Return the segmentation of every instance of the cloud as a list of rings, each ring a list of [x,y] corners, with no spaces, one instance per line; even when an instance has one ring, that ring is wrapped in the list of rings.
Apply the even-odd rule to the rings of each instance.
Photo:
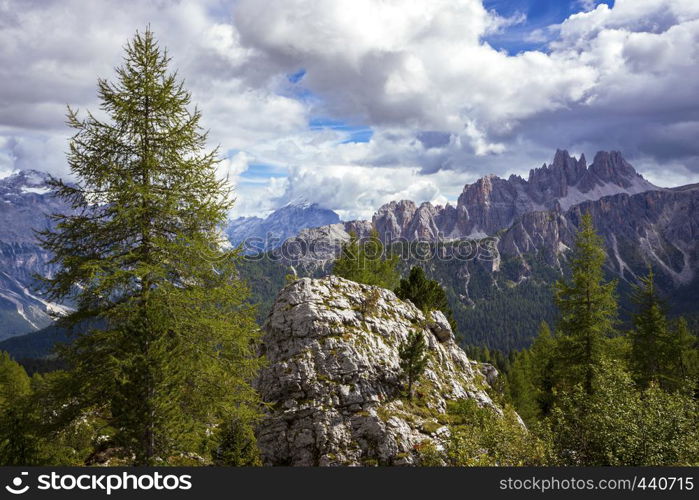
[[[172,69],[178,69],[203,115],[202,125],[210,131],[210,146],[221,145],[224,151],[246,148],[258,141],[293,132],[305,126],[308,118],[305,106],[296,100],[277,93],[272,85],[253,86],[241,78],[242,67],[254,54],[254,49],[244,47],[240,44],[237,30],[224,13],[230,9],[216,0],[202,1],[160,2],[133,1],[126,10],[123,3],[115,0],[96,2],[73,0],[25,1],[11,0],[0,3],[0,67],[0,133],[9,142],[32,143],[33,154],[21,148],[16,151],[13,168],[25,168],[30,161],[38,168],[64,174],[66,170],[61,148],[55,147],[57,142],[65,141],[69,132],[65,126],[66,105],[85,110],[98,111],[96,85],[98,77],[114,79],[114,67],[122,62],[124,44],[133,37],[134,32],[150,26],[162,46],[167,48],[172,57]]]
[[[479,155],[503,151],[499,136],[506,134],[522,120],[541,111],[561,108],[583,99],[594,83],[595,70],[576,60],[555,59],[540,52],[528,52],[513,56],[497,51],[481,40],[488,32],[522,20],[521,16],[508,21],[486,11],[479,0],[395,1],[374,2],[366,0],[291,0],[264,2],[242,0],[236,4],[235,17],[243,45],[254,47],[264,55],[267,65],[288,72],[302,66],[306,71],[302,84],[321,98],[321,111],[379,127],[405,126],[414,129],[438,130],[460,135],[463,145]]]
[[[557,146],[590,155],[600,149],[619,149],[651,179],[660,184],[699,181],[699,100],[699,4],[693,0],[617,0],[613,6],[578,1],[580,11],[554,26],[529,31],[523,13],[504,18],[478,0],[267,0],[151,2],[133,1],[126,10],[121,2],[8,0],[0,6],[0,171],[30,167],[65,173],[65,104],[96,110],[95,77],[112,77],[126,40],[150,23],[203,113],[203,125],[210,130],[210,146],[219,145],[228,159],[221,164],[221,175],[228,173],[238,187],[237,213],[258,213],[300,196],[348,214],[363,214],[391,198],[412,197],[417,201],[455,199],[465,183],[485,174],[523,173],[549,159]],[[548,42],[543,48],[511,55],[488,44],[488,34],[505,33],[513,27],[539,43]],[[368,142],[356,142],[352,127],[370,131]],[[345,126],[309,126],[320,116]],[[270,176],[259,175],[258,165],[271,169]]]

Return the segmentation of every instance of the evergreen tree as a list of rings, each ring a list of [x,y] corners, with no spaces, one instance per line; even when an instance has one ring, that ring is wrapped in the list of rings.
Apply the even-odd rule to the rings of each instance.
[[[594,368],[603,358],[605,340],[613,333],[617,314],[617,304],[615,294],[616,282],[604,282],[603,264],[606,258],[601,237],[594,231],[591,214],[587,213],[582,216],[579,231],[576,238],[571,265],[572,273],[570,281],[557,281],[555,288],[555,301],[560,314],[557,330],[561,334],[558,343],[559,366],[563,368],[560,372],[562,382],[570,387],[581,380],[586,393],[591,394],[594,389]]]
[[[667,376],[665,378],[665,384],[669,390],[678,390],[694,396],[699,388],[699,347],[697,343],[697,337],[691,332],[685,319],[680,317],[670,324],[670,335]]]
[[[444,313],[452,326],[452,329],[456,329],[452,311],[448,302],[446,292],[438,282],[427,278],[422,267],[418,266],[413,266],[407,279],[401,279],[399,284],[395,291],[396,295],[402,299],[407,299],[424,312],[428,312],[434,310],[438,310]]]
[[[659,298],[655,284],[653,270],[649,269],[648,275],[640,279],[640,284],[634,288],[633,299],[639,310],[633,315],[633,323],[634,327],[631,333],[631,367],[637,383],[643,387],[647,387],[653,382],[659,382],[667,376],[667,357],[670,353],[669,343],[670,339],[669,325],[666,315],[666,308]]]
[[[27,413],[30,409],[31,384],[30,379],[23,367],[10,358],[9,354],[5,352],[0,352],[0,466],[13,466],[36,465],[38,443],[32,432],[31,423],[27,417]]]
[[[426,349],[426,343],[422,332],[417,330],[413,330],[404,344],[399,348],[400,366],[407,381],[407,394],[408,400],[412,400],[413,386],[423,372],[427,364],[428,359]]]
[[[542,321],[538,335],[529,349],[525,349],[516,355],[507,377],[509,393],[515,407],[524,420],[528,423],[533,423],[546,416],[550,413],[554,401],[555,375],[556,342],[547,323]]]
[[[158,46],[149,29],[128,43],[123,67],[117,68],[117,82],[98,81],[98,91],[106,122],[89,113],[83,120],[69,107],[68,124],[77,131],[70,141],[68,160],[75,183],[52,180],[56,194],[71,203],[74,213],[54,216],[56,227],[39,235],[60,271],[44,281],[50,299],[73,301],[76,310],[60,322],[68,328],[87,321],[91,327],[63,351],[70,367],[70,401],[59,408],[66,418],[78,419],[87,411],[101,416],[113,431],[112,443],[135,455],[137,464],[156,464],[179,454],[211,450],[210,430],[240,415],[248,416],[257,399],[250,383],[260,365],[255,346],[258,334],[251,308],[244,303],[248,288],[237,277],[234,255],[222,251],[220,231],[233,202],[226,182],[216,178],[217,151],[204,152],[207,134],[201,131],[199,110],[189,111],[190,95],[174,74],[168,72],[169,57]]]
[[[254,431],[244,420],[233,419],[224,426],[221,431],[222,436],[219,447],[214,451],[215,461],[216,465],[231,466],[258,466],[262,465]]]
[[[639,310],[633,315],[634,328],[631,332],[631,367],[637,383],[644,388],[654,383],[669,391],[681,390],[692,394],[696,383],[696,373],[694,369],[696,354],[695,339],[689,330],[685,320],[681,318],[672,323],[667,319],[666,305],[660,298],[656,288],[652,268],[648,274],[634,290],[633,299]]]
[[[386,251],[377,231],[373,229],[367,239],[359,241],[355,232],[350,232],[350,240],[343,245],[340,257],[334,262],[333,274],[360,283],[391,289],[395,288],[400,278],[397,268],[399,257],[394,255],[388,256]]]

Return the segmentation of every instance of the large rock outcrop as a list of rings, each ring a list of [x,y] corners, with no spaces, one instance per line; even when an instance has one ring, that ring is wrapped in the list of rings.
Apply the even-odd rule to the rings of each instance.
[[[266,465],[365,465],[369,464],[406,465],[419,463],[418,449],[428,441],[439,448],[450,430],[439,422],[450,400],[473,398],[481,405],[494,405],[486,392],[487,384],[476,363],[471,362],[455,342],[449,323],[441,312],[430,313],[427,317],[411,303],[400,300],[390,291],[330,276],[322,279],[300,279],[281,291],[266,323],[262,346],[270,364],[262,370],[256,385],[269,410],[258,431],[258,442]],[[403,397],[404,381],[401,375],[399,349],[412,330],[419,330],[426,338],[430,361],[415,390],[416,396],[410,403]]]

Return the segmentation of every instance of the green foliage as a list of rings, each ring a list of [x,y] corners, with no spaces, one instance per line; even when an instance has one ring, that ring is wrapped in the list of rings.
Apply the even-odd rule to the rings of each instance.
[[[9,358],[6,353],[0,353],[0,465],[83,465],[85,459],[92,450],[95,432],[92,426],[93,420],[88,414],[55,432],[49,430],[52,420],[56,418],[56,406],[54,398],[57,388],[53,382],[62,377],[61,371],[45,376],[36,375],[30,379],[20,365]]]
[[[451,422],[451,436],[446,448],[446,463],[455,466],[527,466],[544,465],[548,454],[546,444],[521,425],[513,408],[507,405],[501,416],[491,407],[481,407],[472,399],[455,402],[449,406],[449,415]]]
[[[394,289],[400,278],[397,268],[399,257],[395,255],[388,255],[379,237],[378,232],[374,229],[368,238],[360,241],[355,233],[350,233],[350,240],[343,245],[341,254],[334,264],[333,274],[357,282],[389,289]]]
[[[428,279],[422,267],[418,266],[413,266],[410,271],[408,278],[399,280],[401,281],[395,291],[396,295],[400,298],[410,300],[413,304],[424,312],[440,310],[447,318],[455,331],[456,329],[452,311],[449,305],[446,293],[443,287],[437,281]]]
[[[664,465],[696,465],[699,461],[699,440],[697,404],[691,397],[679,393],[669,394],[654,384],[643,390],[636,387],[631,377],[619,364],[604,362],[594,368],[598,377],[605,380],[591,396],[580,384],[561,396],[552,412],[549,422],[553,446],[558,462],[563,465],[581,465],[590,466],[613,465],[641,466]]]
[[[32,434],[30,423],[26,417],[30,407],[31,381],[24,369],[5,352],[0,352],[0,465],[25,465],[35,463],[38,451],[36,440]]]
[[[696,340],[689,330],[685,321],[680,318],[671,325],[667,318],[665,303],[659,298],[652,268],[646,277],[642,278],[640,283],[635,289],[633,299],[638,309],[633,318],[634,327],[631,333],[631,366],[637,383],[644,388],[655,382],[669,391],[679,390],[692,394],[696,385]]]
[[[631,359],[632,367],[637,383],[645,387],[666,377],[665,359],[669,352],[668,345],[670,338],[669,327],[665,312],[665,306],[660,300],[656,290],[653,272],[651,268],[648,275],[642,278],[634,293],[634,300],[639,310],[633,317],[634,328],[631,333],[632,355]]]
[[[245,420],[233,419],[220,429],[221,435],[218,448],[214,452],[215,464],[226,466],[258,466],[262,465],[256,440],[252,427]]]
[[[543,322],[537,336],[530,349],[522,351],[515,356],[507,376],[507,384],[510,398],[524,421],[530,424],[538,421],[549,413],[554,400],[553,391],[555,383],[554,374],[554,367],[556,348],[556,342],[552,336],[547,323]]]
[[[423,373],[428,361],[427,348],[423,333],[418,330],[412,330],[405,343],[399,348],[400,366],[407,383],[407,394],[408,400],[411,400],[413,395],[413,385]]]
[[[170,457],[211,450],[211,429],[240,416],[248,415],[258,399],[250,384],[261,362],[256,355],[257,329],[252,308],[245,303],[248,288],[239,280],[235,264],[238,254],[221,251],[220,229],[232,205],[230,189],[216,176],[217,151],[203,152],[207,136],[199,128],[200,112],[189,112],[190,95],[173,74],[168,73],[169,56],[160,50],[150,30],[127,44],[124,65],[117,69],[117,83],[99,80],[99,95],[106,122],[89,113],[84,120],[69,108],[68,124],[77,131],[71,140],[68,161],[77,183],[67,184],[55,179],[51,182],[58,195],[73,205],[73,214],[53,216],[57,228],[40,233],[41,241],[61,270],[44,282],[50,299],[72,301],[77,309],[59,322],[66,329],[92,319],[91,327],[60,351],[70,366],[63,384],[65,400],[57,402],[55,424],[67,427],[88,413],[106,422],[110,444],[135,455],[136,464],[167,463]]]
[[[0,352],[0,407],[6,407],[11,406],[14,401],[19,398],[26,395],[30,392],[31,386],[30,379],[22,366],[16,362],[5,352]]]
[[[497,349],[490,349],[487,347],[469,344],[461,346],[469,358],[472,360],[493,364],[500,372],[507,372],[510,368],[510,357]]]
[[[670,327],[671,336],[669,361],[671,368],[668,375],[665,379],[666,385],[671,389],[676,389],[696,396],[699,389],[699,345],[697,341],[697,337],[690,329],[686,320],[682,316],[671,322]]]
[[[559,337],[558,344],[558,365],[564,368],[557,373],[562,383],[571,386],[583,379],[586,392],[590,395],[594,389],[594,367],[603,359],[605,340],[613,334],[617,315],[617,304],[615,294],[616,281],[605,282],[603,268],[606,257],[601,237],[594,231],[591,214],[587,213],[582,216],[579,231],[576,237],[572,262],[572,275],[569,282],[562,281],[556,282],[556,291],[555,302],[559,310],[560,318],[557,327]]]
[[[256,320],[259,325],[263,324],[269,313],[276,297],[280,290],[287,284],[290,276],[296,276],[289,266],[272,257],[270,253],[251,256],[246,256],[241,259],[237,267],[241,280],[249,284],[250,292],[247,302],[255,305]]]

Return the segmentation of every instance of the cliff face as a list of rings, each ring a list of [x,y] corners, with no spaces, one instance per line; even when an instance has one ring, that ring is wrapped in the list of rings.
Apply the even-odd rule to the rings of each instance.
[[[473,397],[481,405],[494,405],[485,391],[487,383],[477,364],[470,361],[456,343],[449,324],[441,313],[432,313],[427,317],[410,303],[401,301],[390,291],[330,276],[322,279],[301,279],[284,288],[278,296],[265,327],[263,347],[269,363],[262,371],[256,384],[264,401],[269,404],[268,414],[258,429],[258,442],[266,465],[356,465],[369,464],[406,465],[419,463],[418,448],[427,441],[439,447],[450,430],[439,422],[439,415],[446,413],[448,401]],[[399,348],[413,330],[421,331],[427,343],[430,361],[415,389],[417,396],[410,404],[403,397],[404,382],[399,365]]]

